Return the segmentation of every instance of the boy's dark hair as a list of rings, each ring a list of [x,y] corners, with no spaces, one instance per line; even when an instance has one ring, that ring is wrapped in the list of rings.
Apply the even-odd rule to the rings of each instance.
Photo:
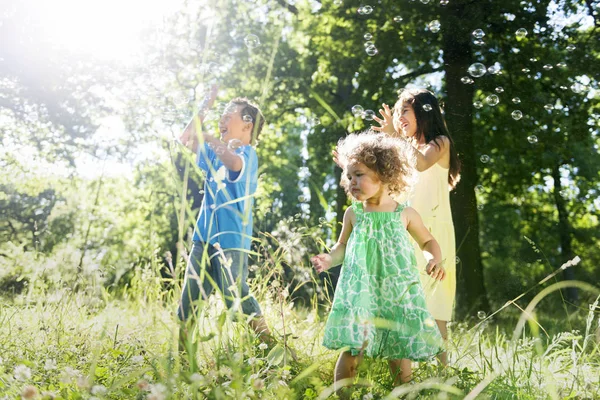
[[[265,119],[262,113],[257,105],[248,99],[244,97],[239,97],[231,100],[229,103],[243,106],[240,112],[241,117],[244,119],[245,116],[249,116],[252,120],[251,121],[253,124],[253,130],[252,135],[251,144],[254,145],[258,143],[259,136],[261,132],[264,125]]]

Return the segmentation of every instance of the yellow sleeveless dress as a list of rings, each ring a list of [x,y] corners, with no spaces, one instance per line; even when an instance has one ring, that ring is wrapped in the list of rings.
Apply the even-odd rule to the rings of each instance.
[[[413,240],[417,262],[417,266],[425,294],[428,310],[436,320],[451,321],[456,290],[456,256],[455,237],[450,204],[448,178],[449,170],[436,163],[425,171],[418,173],[418,181],[409,197],[409,203],[420,215],[425,225],[430,231],[441,247],[443,266],[447,274],[443,281],[436,281],[428,276],[425,269],[427,263],[419,246]]]

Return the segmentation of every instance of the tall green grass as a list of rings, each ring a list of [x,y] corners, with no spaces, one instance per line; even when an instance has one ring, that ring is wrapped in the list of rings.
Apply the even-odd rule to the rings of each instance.
[[[116,294],[103,289],[75,292],[68,289],[50,292],[37,288],[35,292],[2,301],[0,309],[0,398],[129,399],[274,398],[333,398],[333,368],[338,354],[320,345],[325,319],[316,304],[311,308],[296,307],[284,281],[266,286],[264,280],[252,282],[252,288],[257,294],[266,318],[277,337],[286,339],[297,355],[296,361],[283,348],[283,344],[269,347],[261,344],[243,321],[244,317],[226,309],[219,296],[212,296],[199,314],[194,336],[198,346],[192,363],[187,354],[178,352],[178,323],[175,313],[178,295],[177,289],[165,290],[156,268],[139,265],[129,287]],[[560,330],[560,322],[551,327],[532,321],[536,308],[524,309],[521,323],[500,326],[493,317],[476,323],[453,323],[449,344],[451,365],[444,369],[433,362],[419,364],[415,371],[414,384],[393,388],[385,361],[365,359],[360,368],[353,398],[470,398],[527,399],[600,398],[600,348],[597,335],[599,327],[598,298],[586,312],[572,317],[573,329],[550,335],[543,333]]]

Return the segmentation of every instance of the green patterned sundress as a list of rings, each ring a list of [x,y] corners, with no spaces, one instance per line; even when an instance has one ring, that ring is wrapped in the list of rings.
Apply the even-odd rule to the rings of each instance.
[[[405,358],[417,361],[427,360],[442,351],[442,339],[434,319],[428,312],[416,262],[413,246],[401,218],[401,213],[405,206],[401,205],[393,212],[364,212],[362,203],[358,202],[351,205],[356,215],[356,222],[347,244],[345,257],[330,313],[326,323],[323,345],[330,349],[348,349],[355,356],[362,351],[366,356],[393,359]]]

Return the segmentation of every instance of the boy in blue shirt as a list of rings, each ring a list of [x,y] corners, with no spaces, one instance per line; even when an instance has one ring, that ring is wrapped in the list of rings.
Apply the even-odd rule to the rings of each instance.
[[[228,104],[219,122],[220,139],[204,132],[198,134],[195,127],[200,124],[194,119],[187,125],[180,139],[183,144],[197,154],[197,164],[206,174],[204,185],[204,196],[194,232],[193,245],[186,270],[183,290],[178,309],[178,318],[185,323],[195,312],[197,300],[206,300],[215,288],[220,291],[228,308],[240,306],[243,313],[252,317],[249,324],[262,341],[271,341],[270,332],[257,301],[250,293],[246,280],[248,275],[248,256],[252,235],[252,206],[258,178],[258,160],[254,147],[264,124],[264,118],[258,107],[244,98],[235,98]],[[188,340],[184,325],[181,332],[181,341]],[[200,143],[199,134],[204,140]]]

